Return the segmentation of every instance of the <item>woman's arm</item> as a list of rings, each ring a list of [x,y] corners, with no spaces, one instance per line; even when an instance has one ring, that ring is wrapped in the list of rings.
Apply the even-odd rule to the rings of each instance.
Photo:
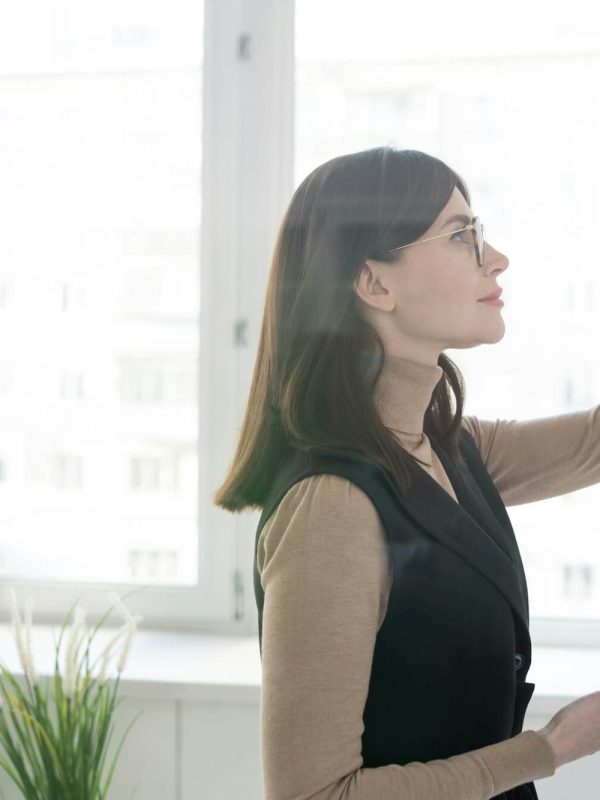
[[[314,475],[292,486],[260,534],[257,560],[265,596],[263,615],[261,717],[261,736],[265,800],[400,800],[485,800],[524,782],[555,774],[553,751],[543,736],[534,731],[526,731],[512,739],[447,759],[371,768],[362,768],[361,739],[375,638],[385,615],[392,577],[382,524],[370,499],[356,485],[336,475]]]
[[[464,417],[462,423],[474,438],[484,463],[506,506],[528,503],[572,492],[600,482],[600,405],[587,410],[523,421],[497,419],[492,421],[470,416]]]

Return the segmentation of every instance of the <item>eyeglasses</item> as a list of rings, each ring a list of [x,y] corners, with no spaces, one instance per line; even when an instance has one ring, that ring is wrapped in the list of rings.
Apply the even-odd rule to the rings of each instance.
[[[452,235],[459,232],[469,230],[473,231],[473,239],[477,261],[479,267],[484,267],[484,242],[485,240],[484,229],[479,217],[474,217],[472,223],[462,228],[452,231],[447,232],[423,239],[389,250],[390,253],[407,247],[426,242],[430,240]]]

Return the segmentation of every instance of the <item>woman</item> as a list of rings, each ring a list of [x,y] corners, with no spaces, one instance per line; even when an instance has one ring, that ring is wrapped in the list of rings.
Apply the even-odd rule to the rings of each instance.
[[[522,721],[535,684],[525,681],[531,660],[527,587],[517,544],[505,507],[570,492],[600,481],[598,409],[525,422],[462,417],[464,386],[459,369],[442,351],[498,342],[505,332],[500,303],[484,299],[498,293],[508,258],[485,241],[464,181],[443,162],[422,152],[384,147],[337,157],[316,168],[296,190],[283,220],[273,258],[255,370],[237,451],[230,472],[213,501],[229,511],[262,508],[256,539],[255,580],[262,664],[261,733],[265,795],[268,800],[400,800],[471,800],[495,797],[525,800],[538,797],[532,780],[552,775],[559,766],[600,748],[600,691],[580,699],[563,709],[541,731],[522,731]]]

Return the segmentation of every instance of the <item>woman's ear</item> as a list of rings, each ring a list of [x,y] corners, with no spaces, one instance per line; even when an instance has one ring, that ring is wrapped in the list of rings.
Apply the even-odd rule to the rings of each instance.
[[[385,266],[383,262],[379,262],[372,259],[367,259],[363,265],[353,284],[353,290],[357,297],[367,305],[373,308],[384,311],[391,311],[394,307],[394,301],[391,293],[385,286],[384,268]]]

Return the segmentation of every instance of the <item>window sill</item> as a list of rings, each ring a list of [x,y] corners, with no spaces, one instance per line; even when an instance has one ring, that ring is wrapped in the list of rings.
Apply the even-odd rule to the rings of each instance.
[[[120,695],[131,697],[210,702],[240,705],[260,705],[261,667],[257,636],[229,636],[204,633],[150,630],[137,632],[120,684]],[[600,648],[536,647],[527,680],[537,684],[527,714],[549,714],[578,697],[597,690],[597,680],[600,673]],[[33,656],[37,672],[42,675],[54,674],[54,648],[53,630],[57,637],[59,630],[53,626],[34,626],[32,637]],[[6,654],[2,662],[17,675],[21,670],[10,626],[3,623],[0,627],[0,653]],[[104,630],[96,636],[99,648],[112,631]]]
[[[137,630],[121,680],[119,694],[123,696],[176,700],[189,700],[248,705],[258,705],[260,700],[261,668],[257,636],[228,636],[204,633],[149,630]],[[55,644],[53,634],[58,638],[61,629],[54,626],[34,625],[32,632],[32,648],[35,668],[39,675],[49,675],[54,673]],[[10,626],[3,623],[0,627],[0,653],[4,654],[3,662],[14,674],[23,674]],[[97,653],[112,634],[112,630],[104,629],[97,634]],[[60,647],[64,657],[67,632]]]

